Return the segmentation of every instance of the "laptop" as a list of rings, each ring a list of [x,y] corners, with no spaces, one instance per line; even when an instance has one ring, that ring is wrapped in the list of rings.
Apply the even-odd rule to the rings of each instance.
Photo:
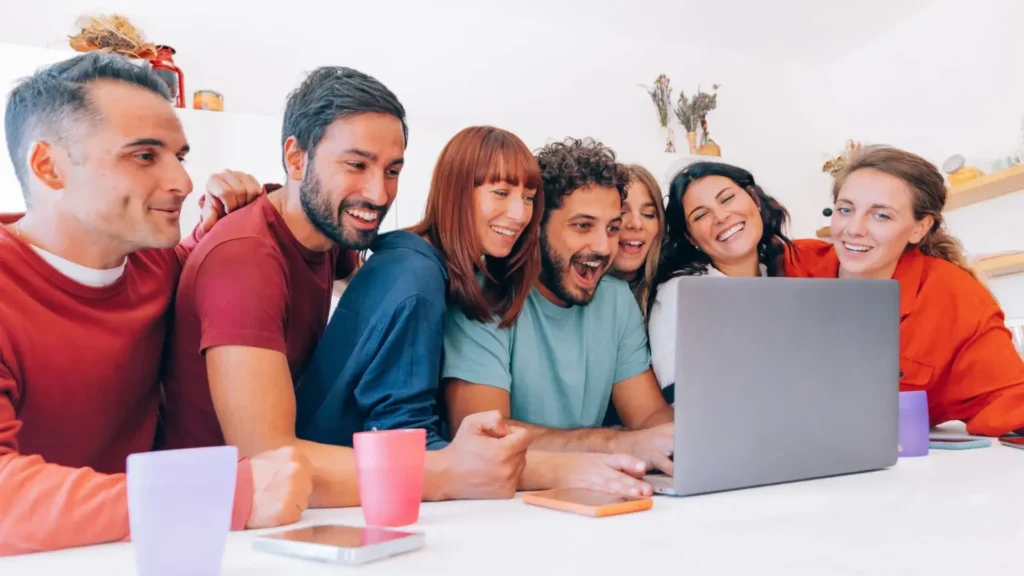
[[[658,494],[688,496],[884,469],[893,466],[898,460],[899,288],[895,280],[860,280],[771,278],[686,277],[679,282],[674,407],[674,476],[652,474],[645,477]]]

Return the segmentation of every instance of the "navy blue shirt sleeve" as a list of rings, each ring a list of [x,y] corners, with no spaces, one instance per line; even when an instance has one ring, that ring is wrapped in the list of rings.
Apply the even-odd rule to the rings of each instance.
[[[386,430],[416,428],[425,428],[427,432],[427,448],[433,450],[443,448],[448,444],[440,435],[440,418],[437,412],[438,384],[442,359],[444,326],[446,311],[444,304],[418,294],[414,294],[401,301],[390,316],[382,316],[368,332],[377,334],[378,349],[355,391],[356,402],[365,415],[364,430]]]

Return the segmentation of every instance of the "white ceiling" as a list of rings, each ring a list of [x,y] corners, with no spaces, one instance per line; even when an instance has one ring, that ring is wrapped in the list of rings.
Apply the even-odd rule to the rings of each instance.
[[[789,61],[825,61],[844,55],[928,7],[938,0],[519,0],[507,4],[507,13],[496,21],[494,0],[433,0],[375,0],[369,3],[330,0],[361,25],[381,26],[381,42],[398,43],[401,38],[386,38],[386,23],[407,30],[403,17],[416,25],[444,29],[451,13],[460,12],[462,22],[478,12],[482,25],[500,34],[505,27],[518,34],[536,33],[539,29],[591,36],[603,42],[643,41],[644,37],[661,42],[671,37],[670,42],[738,55]],[[4,1],[0,7],[0,42],[66,48],[66,38],[78,13],[120,10],[148,30],[156,29],[168,36],[184,33],[208,35],[210,41],[261,43],[260,38],[277,33],[307,42],[305,47],[345,35],[349,23],[333,18],[316,19],[327,0],[247,1],[244,11],[236,0],[178,0],[171,2],[128,0],[36,0],[27,2]],[[187,21],[192,31],[170,30],[166,27],[181,27]]]

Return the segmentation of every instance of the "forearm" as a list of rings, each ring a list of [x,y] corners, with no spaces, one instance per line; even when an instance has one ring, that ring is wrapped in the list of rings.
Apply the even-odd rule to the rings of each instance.
[[[423,486],[423,501],[443,501],[451,499],[451,490],[454,477],[450,453],[445,450],[431,450],[426,453],[424,481]]]
[[[659,425],[674,422],[674,411],[671,405],[666,405],[665,407],[653,413],[639,426],[636,429],[640,430],[645,429],[652,428]]]
[[[359,506],[359,494],[354,451],[347,447],[329,445],[299,440],[295,440],[295,446],[302,451],[313,467],[313,491],[310,497],[310,508],[337,508]]]
[[[566,455],[540,450],[531,449],[526,452],[527,464],[520,478],[519,489],[525,491],[544,490],[557,487],[559,466],[563,463]]]
[[[97,473],[89,469],[77,469],[46,463],[40,457],[8,454],[0,457],[0,556],[43,551],[124,540],[129,534],[126,482],[124,474],[109,475]]]
[[[1019,432],[1024,431],[1024,386],[1019,386],[1015,388],[1005,389],[975,400],[982,406],[972,417],[967,419],[967,433],[994,437],[1003,435],[1015,431]]]
[[[619,451],[619,446],[625,432],[617,429],[601,428],[590,428],[571,430],[565,430],[553,429],[516,421],[509,421],[513,425],[525,428],[531,436],[531,449],[553,452],[586,452],[611,453]]]

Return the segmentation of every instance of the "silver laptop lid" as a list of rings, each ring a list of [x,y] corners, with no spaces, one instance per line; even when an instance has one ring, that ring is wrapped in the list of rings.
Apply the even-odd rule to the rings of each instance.
[[[675,489],[681,496],[872,470],[892,466],[898,458],[899,290],[897,281],[819,279],[686,277],[679,283],[675,396]]]

